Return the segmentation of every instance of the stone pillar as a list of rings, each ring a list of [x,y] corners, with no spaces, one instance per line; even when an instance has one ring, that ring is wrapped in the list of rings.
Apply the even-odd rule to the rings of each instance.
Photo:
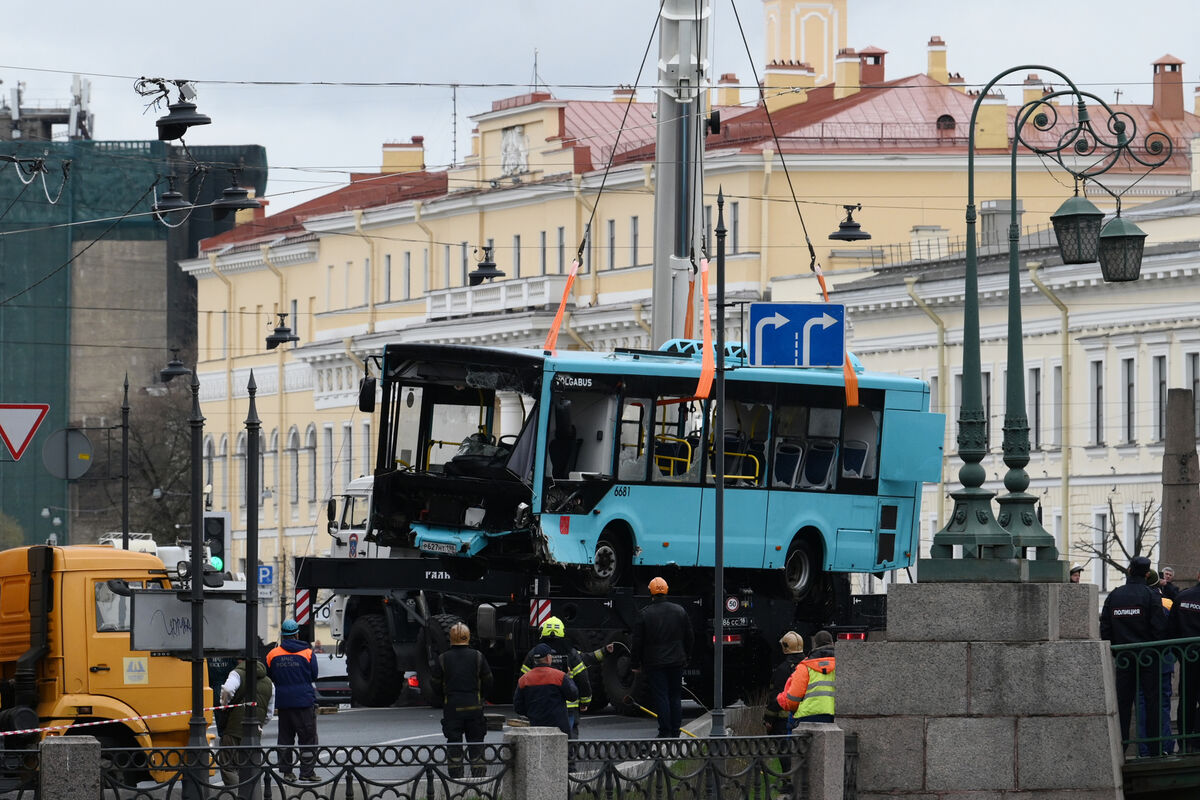
[[[1120,800],[1122,755],[1117,723],[1114,673],[1108,643],[1098,639],[1098,588],[1093,584],[1015,583],[920,583],[889,586],[887,641],[837,643],[837,724],[858,736],[858,797],[862,800],[937,798],[947,800],[1015,795],[1025,800],[1050,800],[1068,795],[1079,800]]]
[[[1197,515],[1200,511],[1200,468],[1197,460],[1194,399],[1191,389],[1168,389],[1166,437],[1162,465],[1163,494],[1162,498],[1160,560],[1158,567],[1169,565],[1175,569],[1175,583],[1182,588],[1193,586],[1200,571],[1200,538],[1197,534]]]
[[[100,742],[92,736],[47,737],[40,744],[39,796],[43,800],[84,800],[101,797]]]
[[[844,742],[845,732],[835,723],[797,723],[793,731],[809,731],[812,736],[807,762],[808,797],[812,800],[843,800],[845,767]],[[837,683],[841,681],[839,664]]]
[[[512,768],[506,775],[501,785],[500,796],[525,800],[559,800],[567,795],[566,778],[568,771],[568,736],[557,728],[541,727],[506,729],[503,740],[514,748],[514,758]]]

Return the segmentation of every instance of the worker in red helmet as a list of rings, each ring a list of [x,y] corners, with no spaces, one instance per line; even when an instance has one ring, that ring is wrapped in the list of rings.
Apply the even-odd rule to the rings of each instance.
[[[648,586],[652,601],[640,611],[633,629],[631,655],[631,666],[636,670],[644,669],[658,723],[658,738],[679,738],[681,728],[682,672],[688,660],[693,644],[693,632],[686,611],[676,603],[667,600],[668,584],[662,577],[654,577]]]

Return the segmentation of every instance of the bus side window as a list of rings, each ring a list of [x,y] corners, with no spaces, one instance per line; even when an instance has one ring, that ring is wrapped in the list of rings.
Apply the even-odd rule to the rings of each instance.
[[[841,476],[849,478],[875,479],[878,459],[879,422],[879,412],[859,406],[847,409],[845,419]]]
[[[619,422],[618,441],[618,476],[619,480],[646,481],[647,461],[646,437],[649,430],[646,424],[647,418],[647,410],[653,407],[653,401],[645,398],[628,398],[624,400]]]

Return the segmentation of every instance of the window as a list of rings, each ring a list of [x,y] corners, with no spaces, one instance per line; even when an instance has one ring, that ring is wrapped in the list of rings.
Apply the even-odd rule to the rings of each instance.
[[[557,228],[558,273],[559,274],[565,274],[565,228],[561,226]]]
[[[583,262],[580,266],[580,272],[587,273],[591,270],[591,231],[589,227],[585,233],[583,250],[584,254]]]
[[[992,398],[992,392],[991,390],[992,378],[990,371],[983,371],[981,374],[981,386],[983,407],[985,424],[984,433],[984,447],[985,451],[991,452]]]
[[[956,126],[955,120],[951,115],[943,114],[937,118],[936,123],[937,130],[942,131],[953,131]]]
[[[930,411],[935,413],[940,411],[939,404],[939,377],[935,375],[929,378],[930,392]]]
[[[244,510],[246,508],[247,484],[246,453],[246,435],[243,431],[237,438],[234,457],[237,471],[237,499],[238,507]]]
[[[739,203],[735,201],[730,203],[730,236],[729,240],[730,244],[730,253],[735,254],[739,252]]]
[[[305,447],[307,452],[308,478],[308,495],[310,502],[315,503],[319,501],[320,497],[318,489],[317,442],[316,428],[311,424],[306,432]]]
[[[705,205],[703,212],[705,236],[704,243],[709,252],[715,254],[715,244],[713,238],[713,217],[711,205]]]
[[[361,467],[361,474],[366,475],[371,474],[371,466],[370,462],[371,454],[371,424],[370,420],[362,421],[361,431],[362,439],[361,458],[362,462]]]
[[[292,506],[297,506],[300,499],[300,459],[299,432],[294,426],[289,433],[287,445],[287,454],[289,478],[289,499]]]
[[[1168,389],[1167,384],[1167,367],[1165,355],[1155,355],[1152,361],[1154,388],[1155,395],[1154,400],[1154,430],[1153,435],[1154,441],[1161,442],[1165,439],[1166,429],[1166,416]]]
[[[328,265],[326,269],[325,292],[325,310],[329,311],[333,310],[333,292],[332,288],[334,273],[334,265]]]
[[[1026,389],[1028,397],[1027,409],[1030,443],[1031,449],[1040,449],[1041,445],[1042,417],[1042,403],[1041,368],[1036,367],[1029,370]]]
[[[333,475],[335,459],[334,436],[333,425],[325,425],[324,430],[323,486],[327,493],[331,493],[333,485]]]
[[[1055,365],[1052,370],[1052,397],[1053,401],[1051,430],[1052,441],[1055,446],[1061,447],[1063,443],[1063,412],[1064,408],[1063,389],[1063,370],[1061,365]]]
[[[343,488],[347,487],[353,478],[353,437],[351,423],[343,423],[343,436],[344,452],[341,459],[342,466]]]
[[[546,231],[539,232],[539,271],[542,276],[547,275],[547,238]]]
[[[451,280],[450,264],[451,254],[451,246],[447,244],[443,246],[443,284],[442,288],[449,288]]]
[[[1186,355],[1187,365],[1186,386],[1191,389],[1193,397],[1195,422],[1195,436],[1200,441],[1200,353],[1190,353]]]
[[[1107,510],[1093,513],[1093,546],[1103,554],[1107,554],[1109,546],[1109,516]],[[1103,559],[1093,559],[1093,582],[1098,584],[1101,592],[1107,592],[1107,569]]]
[[[291,327],[294,335],[298,337],[300,336],[299,321],[298,302],[295,298],[290,301],[290,315]]]
[[[402,299],[410,299],[411,279],[411,252],[407,251],[404,254],[404,261],[402,275]]]
[[[607,222],[607,248],[608,252],[607,267],[610,270],[615,268],[616,239],[615,230],[615,220],[609,219]]]
[[[371,300],[371,263],[369,258],[365,258],[364,262],[362,296],[362,305],[369,305]]]
[[[513,244],[512,265],[514,278],[520,278],[521,274],[520,270],[521,264],[521,239],[520,235],[513,235]]]
[[[392,263],[391,254],[385,254],[384,259],[384,286],[383,299],[386,303],[392,299]]]
[[[1122,386],[1122,441],[1127,444],[1136,442],[1136,434],[1135,425],[1136,419],[1135,410],[1136,406],[1135,363],[1133,358],[1123,358],[1121,364]]]
[[[630,223],[630,266],[635,266],[639,264],[639,218],[632,215]]]
[[[460,243],[461,255],[461,286],[467,286],[469,282],[468,276],[469,272],[469,262],[468,243],[464,241]]]
[[[1091,397],[1090,407],[1091,419],[1091,444],[1099,446],[1104,444],[1104,416],[1103,412],[1104,394],[1103,361],[1092,361],[1090,365]]]

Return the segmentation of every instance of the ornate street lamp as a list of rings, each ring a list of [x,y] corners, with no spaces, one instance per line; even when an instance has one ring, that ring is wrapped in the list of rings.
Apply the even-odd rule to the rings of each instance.
[[[1104,279],[1110,282],[1134,281],[1139,277],[1144,244],[1147,234],[1135,224],[1121,217],[1119,210],[1117,216],[1104,226],[1098,237],[1099,245],[1098,258]]]
[[[1019,228],[1017,216],[1017,155],[1019,147],[1053,160],[1081,181],[1094,180],[1125,157],[1152,169],[1165,164],[1171,153],[1170,139],[1160,132],[1149,133],[1143,142],[1144,158],[1129,147],[1137,132],[1133,118],[1123,112],[1115,112],[1100,98],[1080,90],[1059,70],[1037,65],[1011,68],[992,79],[977,96],[969,124],[967,226],[963,358],[963,398],[959,418],[958,447],[963,464],[959,472],[962,489],[952,493],[954,511],[945,527],[934,536],[929,558],[919,561],[920,581],[1063,582],[1067,577],[1067,562],[1061,561],[1052,536],[1043,529],[1036,513],[1037,498],[1028,494],[1029,430],[1025,408],[1024,365],[1020,299]],[[1007,472],[1003,481],[1009,493],[999,499],[1000,516],[992,516],[992,492],[981,488],[987,473],[980,463],[987,451],[986,424],[982,402],[974,176],[976,118],[983,100],[1000,80],[1017,71],[1051,72],[1071,87],[1028,102],[1018,110],[1012,138],[1009,244],[1008,366],[1003,451]],[[1100,257],[1105,274],[1137,276],[1144,232],[1128,230],[1118,215],[1108,226],[1116,224],[1109,238],[1099,232],[1098,210],[1083,198],[1075,197],[1054,215],[1064,263],[1089,263],[1089,255],[1109,252]],[[1052,135],[1049,146],[1022,137],[1025,123],[1031,121],[1038,132],[1052,131],[1058,123],[1056,97],[1069,97],[1076,103],[1077,116],[1064,132]],[[1102,132],[1092,126],[1087,100],[1093,101],[1108,114]],[[1064,153],[1093,158],[1091,165],[1075,171],[1064,163]],[[962,547],[963,559],[953,559],[954,547]],[[1028,549],[1034,550],[1034,560],[1024,558]]]
[[[497,268],[496,264],[492,260],[492,247],[484,247],[484,256],[475,269],[468,276],[470,286],[475,286],[479,285],[485,281],[505,276],[505,273]]]
[[[829,240],[852,242],[872,239],[868,232],[862,230],[860,223],[853,219],[853,212],[862,209],[861,204],[848,204],[842,206],[846,212],[846,219],[839,223],[839,228],[828,236]]]

